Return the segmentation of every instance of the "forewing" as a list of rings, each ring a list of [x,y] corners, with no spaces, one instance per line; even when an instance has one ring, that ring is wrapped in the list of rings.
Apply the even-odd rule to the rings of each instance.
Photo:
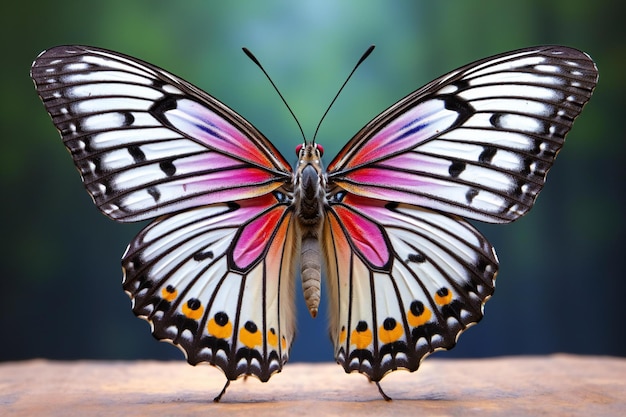
[[[546,175],[563,144],[566,135],[592,93],[597,81],[597,70],[592,60],[585,53],[569,48],[557,46],[523,49],[480,60],[443,76],[399,101],[367,124],[343,149],[328,167],[328,181],[358,195],[430,208],[488,222],[507,222],[517,219],[530,209],[543,186]]]
[[[330,332],[335,348],[336,359],[347,372],[357,371],[366,374],[372,381],[378,381],[394,369],[416,370],[424,357],[436,350],[452,348],[461,332],[482,318],[484,304],[493,292],[498,263],[494,250],[484,237],[466,221],[458,217],[403,204],[391,203],[346,194],[328,209],[323,235],[330,303]]]
[[[293,298],[293,265],[295,241],[291,209],[273,194],[233,203],[214,204],[159,218],[144,229],[130,244],[123,258],[124,279],[123,284],[133,303],[133,312],[150,323],[155,337],[173,344],[182,349],[191,365],[205,361],[222,369],[230,381],[242,375],[254,375],[266,382],[273,373],[280,371],[287,359],[295,330]]]
[[[131,57],[98,48],[79,46],[60,46],[43,52],[34,62],[31,72],[37,91],[73,158],[87,190],[100,210],[117,221],[134,221],[146,219],[192,207],[259,196],[275,189],[291,178],[289,165],[271,143],[247,121],[216,99],[183,80],[157,67]]]

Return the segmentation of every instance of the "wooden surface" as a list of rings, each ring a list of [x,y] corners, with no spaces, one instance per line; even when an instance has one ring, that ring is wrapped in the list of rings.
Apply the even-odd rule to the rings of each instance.
[[[225,381],[220,371],[209,366],[192,367],[183,362],[106,362],[90,361],[58,362],[42,360],[0,363],[0,415],[5,416],[187,416],[246,416],[251,417],[274,416],[360,416],[364,415],[391,416],[535,416],[539,415],[578,416],[613,416],[626,415],[626,359],[620,358],[557,355],[545,357],[514,357],[473,360],[427,359],[417,373],[398,371],[384,378],[381,384],[393,401],[383,402],[374,384],[357,374],[347,375],[337,364],[287,364],[282,373],[273,376],[268,383],[261,383],[254,378],[241,379],[232,383],[220,403],[212,403],[213,397],[219,393]]]

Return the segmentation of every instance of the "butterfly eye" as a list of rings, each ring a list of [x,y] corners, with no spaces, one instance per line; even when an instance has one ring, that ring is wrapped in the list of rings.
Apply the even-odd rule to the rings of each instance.
[[[296,146],[296,155],[298,155],[298,157],[304,145],[302,144],[300,144]]]
[[[324,148],[320,145],[318,144],[316,144],[316,148],[318,149],[320,156],[323,156],[324,152]]]

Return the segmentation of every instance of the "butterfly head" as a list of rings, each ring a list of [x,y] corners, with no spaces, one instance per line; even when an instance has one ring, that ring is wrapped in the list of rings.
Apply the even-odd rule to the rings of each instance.
[[[310,155],[315,152],[318,154],[318,158],[322,157],[324,153],[324,148],[320,145],[316,143],[304,143],[296,146],[296,154],[300,160],[306,155]]]
[[[309,178],[313,178],[313,177],[322,179],[324,175],[324,171],[322,163],[322,158],[324,151],[322,146],[314,142],[306,142],[302,144],[299,144],[296,148],[296,152],[298,156],[298,161],[295,168],[296,174],[294,178],[294,184],[299,185],[302,178],[305,173],[304,177]]]

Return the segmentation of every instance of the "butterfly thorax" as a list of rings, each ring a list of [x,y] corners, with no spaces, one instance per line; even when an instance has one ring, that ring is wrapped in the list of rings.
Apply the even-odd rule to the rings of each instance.
[[[294,201],[296,222],[300,237],[301,251],[301,274],[304,296],[309,310],[312,316],[316,318],[320,299],[321,277],[321,256],[319,238],[323,222],[326,187],[326,183],[321,162],[322,151],[314,142],[298,147],[298,160],[294,176]]]

